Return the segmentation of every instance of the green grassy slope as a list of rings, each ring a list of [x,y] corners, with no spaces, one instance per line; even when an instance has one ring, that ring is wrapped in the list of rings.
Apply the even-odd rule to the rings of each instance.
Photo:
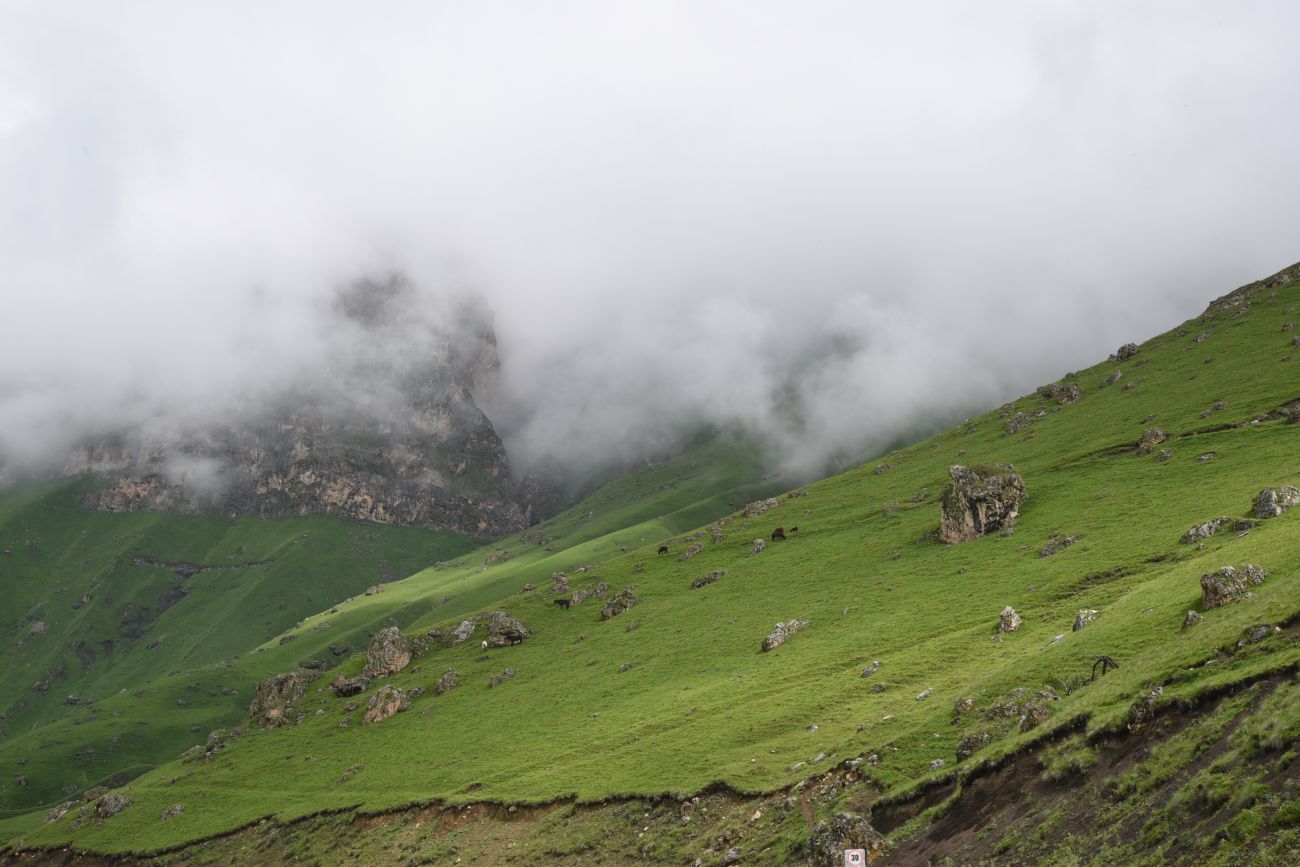
[[[0,749],[0,809],[8,815],[58,803],[74,791],[131,776],[175,756],[214,728],[237,726],[246,716],[254,681],[308,661],[330,669],[343,661],[329,646],[363,650],[372,632],[384,625],[411,627],[422,618],[454,618],[471,613],[551,573],[684,528],[768,489],[754,444],[716,435],[701,440],[672,459],[608,483],[578,506],[522,535],[470,552],[471,541],[445,534],[320,518],[262,521],[141,514],[84,513],[75,507],[68,486],[13,492],[7,527],[15,534],[3,586],[14,588],[15,610],[45,618],[46,633],[26,636],[33,615],[16,616],[15,667],[49,672],[78,640],[98,648],[101,633],[115,637],[114,651],[84,669],[67,663],[47,694],[30,692],[35,675],[12,679],[7,686],[22,706],[10,717]],[[133,642],[120,638],[120,613],[134,599],[146,609],[175,585],[187,591]],[[215,569],[184,579],[156,565],[136,566],[130,561],[144,553],[158,560],[218,564],[271,561],[253,569]],[[85,584],[99,606],[68,607],[84,588],[57,580],[63,563],[86,564]],[[407,581],[383,584],[374,596],[359,593],[385,576],[409,574],[436,562]],[[337,614],[303,620],[303,615],[333,601]],[[64,698],[70,691],[95,702],[69,708]]]
[[[245,736],[209,762],[166,765],[125,787],[135,804],[103,823],[26,823],[25,845],[73,844],[107,852],[155,850],[232,829],[272,814],[282,819],[352,807],[376,811],[429,800],[539,802],[569,794],[588,801],[618,795],[697,791],[719,780],[745,792],[775,789],[864,752],[880,756],[869,775],[884,790],[901,791],[952,769],[957,738],[986,724],[978,711],[952,724],[956,699],[972,697],[981,711],[1014,688],[1053,685],[1063,697],[1049,704],[1048,722],[1027,733],[994,731],[995,741],[973,760],[1011,749],[1053,726],[1084,716],[1090,729],[1118,725],[1149,682],[1165,682],[1163,702],[1299,659],[1300,649],[1289,632],[1229,653],[1249,625],[1280,622],[1300,612],[1300,508],[1240,535],[1225,531],[1200,548],[1177,541],[1191,525],[1219,515],[1244,516],[1262,486],[1300,481],[1296,426],[1263,415],[1300,395],[1291,331],[1300,287],[1294,283],[1256,294],[1245,316],[1223,311],[1146,342],[1137,357],[1079,372],[1082,400],[1064,407],[1033,395],[867,466],[827,479],[755,520],[735,516],[721,529],[725,538],[684,563],[680,538],[661,556],[653,521],[611,538],[551,560],[600,564],[570,583],[607,582],[613,591],[634,584],[641,604],[604,622],[595,601],[566,612],[551,605],[546,584],[495,603],[531,624],[536,634],[522,645],[482,653],[475,642],[429,652],[390,682],[426,690],[405,713],[368,727],[320,682],[302,704],[309,714],[301,726]],[[1015,463],[1031,493],[1014,533],[947,547],[936,541],[937,496],[952,463]],[[1205,613],[1205,622],[1182,631],[1184,612],[1200,608],[1200,574],[1245,561],[1267,566],[1271,576],[1246,601]],[[441,590],[434,572],[355,603],[416,605]],[[812,625],[770,654],[758,650],[774,621],[806,618]],[[1169,460],[1136,453],[1132,444],[1154,423],[1171,433]],[[1025,617],[1021,630],[995,641],[999,610],[1011,604]],[[795,523],[800,535],[748,557],[753,540]],[[451,619],[432,602],[402,627],[414,632]],[[1094,684],[1080,682],[1102,652],[1122,666]],[[463,685],[438,698],[428,689],[448,666],[459,671]],[[1081,540],[1052,557],[1038,552],[1057,531]],[[1008,436],[1003,425],[1015,412],[1043,412],[1030,425]],[[691,589],[691,580],[716,569],[728,574],[706,588]],[[1072,633],[1075,612],[1097,608],[1096,622]],[[519,675],[494,689],[486,681],[509,665]],[[351,610],[306,621],[303,634]],[[183,815],[160,822],[164,808],[183,803]],[[1106,389],[1100,383],[1118,368],[1124,379]],[[882,664],[871,679],[859,674],[875,658]]]

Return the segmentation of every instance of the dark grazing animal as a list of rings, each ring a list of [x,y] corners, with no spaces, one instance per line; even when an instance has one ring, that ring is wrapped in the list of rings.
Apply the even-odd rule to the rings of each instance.
[[[554,599],[552,603],[564,609],[569,609],[573,603],[571,598]]]
[[[772,541],[781,540],[785,540],[786,538],[784,528],[778,527],[773,530],[771,537]]]
[[[667,544],[659,546],[657,554],[665,554],[669,552],[669,548]]]
[[[790,528],[789,533],[792,535],[797,535],[799,531],[799,526],[794,526]]]

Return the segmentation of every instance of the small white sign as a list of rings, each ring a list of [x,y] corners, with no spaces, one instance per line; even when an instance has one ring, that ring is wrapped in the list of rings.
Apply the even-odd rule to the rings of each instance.
[[[865,849],[846,849],[844,852],[844,863],[845,867],[864,867],[867,863]]]

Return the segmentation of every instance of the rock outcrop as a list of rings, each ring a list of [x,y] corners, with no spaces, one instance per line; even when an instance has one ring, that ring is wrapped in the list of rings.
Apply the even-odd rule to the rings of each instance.
[[[1202,575],[1200,579],[1202,590],[1202,609],[1208,610],[1235,602],[1249,595],[1249,587],[1260,585],[1267,576],[1267,570],[1252,564],[1246,564],[1239,569],[1229,566],[1225,566],[1213,572]]]
[[[371,698],[363,718],[363,724],[368,725],[380,722],[392,716],[409,708],[409,699],[407,693],[401,689],[387,684],[379,688]]]
[[[367,662],[362,672],[363,676],[370,678],[389,676],[400,671],[411,662],[411,645],[402,635],[396,625],[382,630],[373,637],[367,651]]]
[[[363,675],[353,678],[349,678],[341,674],[334,679],[331,685],[336,695],[340,697],[349,697],[357,695],[365,691],[370,686],[370,678]]]
[[[761,650],[765,652],[775,649],[785,643],[791,636],[810,625],[808,620],[793,619],[787,621],[779,622],[775,625],[771,633],[762,641]]]
[[[100,798],[95,807],[95,816],[100,819],[106,819],[117,815],[133,803],[132,799],[119,793],[110,793]]]
[[[940,540],[948,544],[964,542],[997,530],[1015,519],[1027,496],[1023,480],[1011,465],[1005,465],[998,468],[952,466],[949,471],[952,482],[945,486],[940,500],[941,510],[941,522],[938,533]]]
[[[1140,454],[1148,454],[1152,452],[1156,446],[1166,441],[1169,437],[1164,430],[1158,427],[1153,427],[1144,431],[1136,444],[1137,450]]]
[[[104,485],[79,495],[84,506],[97,511],[161,511],[269,517],[326,514],[379,523],[418,526],[477,536],[497,536],[517,531],[564,506],[560,482],[535,475],[513,482],[504,444],[472,395],[488,387],[497,364],[495,339],[488,314],[467,309],[449,312],[436,327],[424,313],[427,302],[405,278],[382,280],[360,280],[340,292],[321,328],[329,328],[331,339],[366,347],[366,352],[339,352],[328,375],[286,385],[231,421],[188,426],[168,424],[92,436],[73,447],[62,470],[64,476],[89,474],[104,478]]]
[[[1256,497],[1253,503],[1253,513],[1256,518],[1265,519],[1279,516],[1292,507],[1300,503],[1300,489],[1289,485],[1283,485],[1262,490]]]
[[[497,648],[521,644],[530,634],[528,627],[524,622],[501,611],[495,611],[488,614],[488,631],[487,646]]]
[[[885,838],[872,827],[868,821],[855,813],[842,812],[833,816],[830,820],[816,825],[809,839],[809,845],[812,862],[817,867],[843,867],[845,850],[861,849],[865,851],[868,864],[875,861],[885,855],[886,845]]]
[[[999,633],[1007,633],[1017,631],[1022,624],[1022,619],[1012,606],[1006,606],[1001,612],[999,621],[998,630]]]
[[[602,620],[608,620],[625,612],[639,603],[634,587],[629,586],[609,599],[603,608],[600,615]]]
[[[445,694],[457,686],[459,681],[457,672],[453,669],[448,669],[439,679],[434,688],[434,693],[440,696]]]
[[[691,587],[694,589],[699,589],[718,580],[727,574],[725,570],[717,570],[706,574],[692,581]]]
[[[251,722],[262,728],[273,728],[296,723],[297,719],[295,705],[305,694],[308,682],[307,678],[296,672],[277,675],[257,683],[254,697],[250,705],[249,712]]]
[[[1097,609],[1080,609],[1077,613],[1073,626],[1073,631],[1080,631],[1095,620],[1098,614]]]

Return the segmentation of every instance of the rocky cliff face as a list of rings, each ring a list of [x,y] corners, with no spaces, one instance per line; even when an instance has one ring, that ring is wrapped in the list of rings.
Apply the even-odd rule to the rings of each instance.
[[[332,514],[361,520],[450,530],[471,535],[497,535],[516,531],[538,519],[534,505],[551,494],[533,484],[512,482],[505,446],[472,396],[471,387],[488,388],[497,363],[495,338],[485,315],[465,308],[431,326],[410,323],[409,307],[415,300],[400,277],[381,282],[362,282],[341,293],[337,303],[340,354],[327,370],[262,401],[261,406],[237,419],[169,425],[167,430],[133,430],[86,440],[75,447],[63,469],[64,476],[91,474],[106,478],[105,486],[81,494],[85,507],[103,511],[173,511],[273,517],[312,514]]]

